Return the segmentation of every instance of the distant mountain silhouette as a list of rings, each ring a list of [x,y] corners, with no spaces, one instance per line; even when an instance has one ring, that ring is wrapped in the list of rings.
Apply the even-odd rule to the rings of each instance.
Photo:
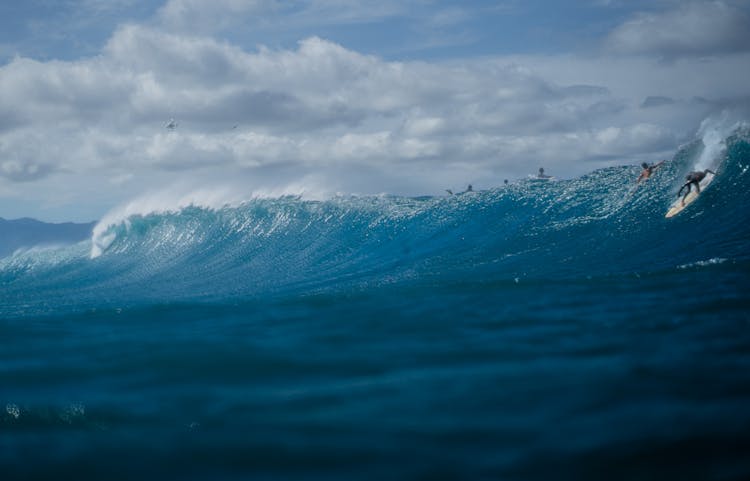
[[[86,223],[47,223],[29,218],[24,218],[13,220],[0,219],[0,258],[10,255],[19,248],[28,248],[38,246],[65,244],[72,244],[89,238],[96,222]]]

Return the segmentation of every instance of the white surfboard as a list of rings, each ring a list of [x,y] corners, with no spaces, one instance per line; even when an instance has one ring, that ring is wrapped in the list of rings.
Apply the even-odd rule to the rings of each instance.
[[[683,203],[681,196],[671,205],[665,216],[667,218],[673,217],[679,213],[698,198],[699,195],[693,185],[690,192],[685,198]],[[715,175],[709,172],[700,183],[700,191],[703,192],[708,185],[713,181]]]

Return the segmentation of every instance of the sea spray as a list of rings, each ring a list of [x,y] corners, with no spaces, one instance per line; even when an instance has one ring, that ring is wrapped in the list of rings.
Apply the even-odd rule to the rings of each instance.
[[[698,136],[702,143],[703,148],[695,162],[694,169],[701,171],[707,169],[715,170],[724,155],[726,148],[726,139],[734,133],[737,133],[747,129],[747,122],[734,120],[729,112],[726,111],[717,116],[707,118],[702,122],[698,132]]]

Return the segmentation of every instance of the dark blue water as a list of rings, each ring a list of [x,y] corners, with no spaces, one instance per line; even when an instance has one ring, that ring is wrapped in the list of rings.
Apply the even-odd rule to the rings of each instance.
[[[0,260],[0,479],[376,479],[638,479],[696,479],[737,480],[750,478],[750,171],[750,146],[746,132],[728,137],[710,162],[720,175],[692,206],[674,219],[663,218],[686,172],[706,161],[706,146],[700,141],[685,146],[651,179],[634,190],[637,167],[610,168],[561,182],[523,182],[488,191],[443,198],[345,197],[317,203],[288,197],[216,209],[195,207],[131,217],[99,228],[92,242],[19,254]]]

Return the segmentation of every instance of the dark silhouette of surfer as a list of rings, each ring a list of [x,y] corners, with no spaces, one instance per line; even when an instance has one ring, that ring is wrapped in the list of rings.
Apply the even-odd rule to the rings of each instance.
[[[463,193],[470,192],[474,192],[471,184],[469,184],[467,188],[464,192],[460,192],[458,193],[459,195]],[[445,189],[446,192],[450,195],[455,195],[453,191],[450,189]]]
[[[665,159],[655,164],[650,165],[645,162],[641,164],[643,169],[636,182],[639,183],[643,180],[650,178],[654,171],[660,167],[665,161]]]
[[[539,171],[536,177],[539,179],[548,179],[552,178],[552,176],[544,174],[544,168],[540,167],[539,170]]]
[[[685,200],[687,196],[691,190],[691,186],[694,185],[696,189],[696,194],[700,194],[700,182],[705,178],[708,173],[715,175],[715,173],[709,169],[705,169],[704,171],[693,171],[686,175],[686,181],[683,185],[679,190],[677,196],[679,197],[681,194],[683,189],[687,188],[686,192],[682,199],[682,205],[685,206]]]

